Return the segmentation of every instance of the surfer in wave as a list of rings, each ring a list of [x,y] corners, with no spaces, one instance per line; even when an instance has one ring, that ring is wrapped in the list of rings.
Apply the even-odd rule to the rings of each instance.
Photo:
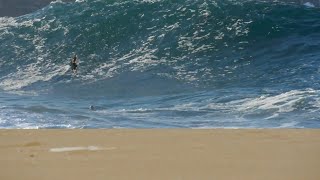
[[[71,68],[74,74],[78,73],[77,72],[77,66],[78,68],[77,61],[77,55],[74,55],[74,56],[71,61]]]

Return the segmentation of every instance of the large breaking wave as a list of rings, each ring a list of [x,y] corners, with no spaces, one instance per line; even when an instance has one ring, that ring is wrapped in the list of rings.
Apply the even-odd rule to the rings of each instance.
[[[0,18],[0,89],[9,92],[30,92],[79,97],[103,96],[110,97],[133,97],[165,95],[196,92],[189,102],[185,105],[171,103],[170,107],[182,107],[186,110],[203,112],[209,108],[219,112],[216,116],[224,116],[230,119],[235,116],[247,119],[259,114],[259,118],[271,118],[280,117],[282,113],[293,112],[306,115],[299,118],[314,119],[319,113],[320,33],[320,9],[275,2],[240,1],[224,0],[130,0],[122,1],[100,0],[88,1],[84,0],[73,3],[55,2],[34,13],[15,18]],[[80,60],[79,72],[77,76],[73,76],[68,65],[73,54],[77,54]],[[224,91],[236,95],[221,101]],[[197,98],[197,93],[207,92],[205,99]],[[306,114],[304,110],[310,110],[311,114]],[[152,110],[159,110],[158,106]]]

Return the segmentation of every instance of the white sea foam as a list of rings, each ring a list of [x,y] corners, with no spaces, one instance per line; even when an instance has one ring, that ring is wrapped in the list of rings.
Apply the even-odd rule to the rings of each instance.
[[[295,106],[297,102],[301,101],[306,98],[312,96],[316,96],[316,91],[314,90],[308,90],[304,91],[298,90],[291,90],[293,91],[286,92],[278,95],[272,96],[261,96],[257,98],[248,99],[239,105],[238,106],[238,110],[243,111],[248,111],[260,109],[262,110],[273,109],[277,109],[277,112],[280,113],[286,112],[290,112],[295,110]],[[235,103],[238,104],[238,102]]]
[[[282,114],[289,113],[295,111],[307,111],[310,113],[315,113],[319,112],[320,102],[319,91],[311,89],[304,90],[294,90],[275,95],[263,95],[258,97],[252,98],[247,98],[232,100],[225,102],[217,102],[213,99],[204,99],[203,101],[193,102],[188,102],[177,104],[170,108],[160,108],[156,110],[184,111],[188,111],[212,113],[216,113],[221,114],[225,117],[227,114],[231,116],[230,121],[237,122],[244,121],[248,118],[242,117],[248,115],[254,115],[258,117],[262,118],[266,120],[278,118]],[[222,119],[221,122],[225,122]],[[228,120],[228,118],[224,119]]]
[[[307,2],[303,4],[305,6],[310,8],[314,8],[316,6],[314,4],[310,2]]]
[[[24,69],[18,68],[18,71],[10,74],[5,77],[4,80],[0,81],[0,87],[5,90],[18,90],[22,88],[32,84],[39,81],[48,81],[50,80],[54,77],[58,75],[62,75],[66,73],[68,71],[69,67],[70,66],[57,66],[46,74],[42,73],[42,69],[41,67],[38,63],[30,64],[25,68]]]
[[[64,3],[64,1],[62,0],[53,0],[55,1],[51,1],[50,4],[60,3]],[[76,1],[77,1],[78,0],[76,0]]]
[[[190,128],[193,129],[222,129],[220,128],[227,129],[240,129],[243,127],[234,127],[232,126],[228,127],[230,126],[226,127],[214,126],[201,126],[203,127]],[[248,128],[247,126],[246,129]]]
[[[291,122],[287,122],[282,124],[278,127],[276,128],[292,128],[297,127],[298,123],[298,122],[293,121]]]
[[[154,3],[163,1],[161,0],[136,0],[137,2],[146,3],[152,3],[150,4]]]
[[[49,152],[55,152],[57,153],[62,152],[79,151],[95,151],[108,150],[112,150],[116,149],[116,147],[100,148],[102,147],[94,146],[89,146],[85,147],[65,147],[55,148],[51,148],[50,147]]]

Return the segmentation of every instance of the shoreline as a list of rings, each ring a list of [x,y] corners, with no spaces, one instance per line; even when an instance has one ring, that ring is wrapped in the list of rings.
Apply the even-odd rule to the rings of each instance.
[[[148,179],[292,179],[320,179],[320,173],[318,169],[320,165],[320,130],[316,129],[238,129],[234,130],[220,129],[115,129],[65,130],[42,129],[40,130],[0,130],[0,157],[2,173],[0,175],[0,179],[41,179],[45,180],[62,179],[75,179],[79,180],[94,179],[137,179],[141,180]]]

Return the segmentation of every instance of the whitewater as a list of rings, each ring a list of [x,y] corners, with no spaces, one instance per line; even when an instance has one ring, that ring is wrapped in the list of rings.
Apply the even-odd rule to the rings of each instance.
[[[35,12],[18,17],[0,17],[0,128],[19,128],[26,129],[49,128],[320,128],[320,8],[280,2],[217,0],[79,0],[75,2],[65,2],[57,1]],[[69,63],[75,53],[79,59],[79,69],[77,75],[72,74]]]

